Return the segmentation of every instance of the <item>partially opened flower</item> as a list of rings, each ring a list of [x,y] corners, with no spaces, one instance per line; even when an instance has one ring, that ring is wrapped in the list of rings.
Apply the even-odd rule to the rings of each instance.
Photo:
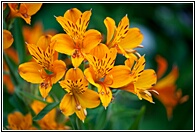
[[[143,46],[139,44],[141,44],[143,40],[143,36],[139,29],[134,27],[135,28],[129,28],[129,20],[126,14],[125,18],[124,16],[120,22],[119,21],[118,27],[116,27],[115,22],[112,18],[108,17],[104,20],[104,23],[107,29],[107,38],[106,45],[110,48],[115,47],[118,51],[118,53],[122,54],[127,58],[128,58],[133,55],[131,54],[135,52],[137,52],[133,49],[139,47],[143,47]]]
[[[64,80],[60,81],[60,83],[61,87],[67,91],[67,92],[61,101],[60,105],[60,109],[65,116],[69,116],[73,114],[74,112],[78,116],[80,120],[84,121],[86,117],[87,113],[86,108],[93,108],[97,107],[100,103],[100,100],[98,95],[95,91],[88,89],[88,82],[85,78],[82,71],[78,68],[74,69],[75,68],[72,68],[67,71],[67,72]]]
[[[108,106],[112,99],[112,93],[109,87],[113,84],[113,78],[110,72],[112,69],[114,65],[117,53],[116,49],[114,48],[108,49],[108,47],[107,46],[103,44],[99,44],[98,46],[94,48],[91,52],[91,54],[87,55],[86,58],[89,62],[90,67],[86,69],[85,69],[84,73],[88,81],[92,84],[98,88],[98,92],[102,103],[105,108]]]
[[[10,12],[8,18],[11,18],[20,17],[25,20],[27,24],[30,24],[31,22],[31,16],[37,13],[40,9],[42,5],[42,3],[8,3],[9,9],[10,7]]]
[[[55,49],[59,52],[62,53],[69,55],[71,55],[71,57],[72,63],[74,67],[78,67],[84,59],[84,55],[87,53],[89,53],[91,49],[92,49],[100,43],[102,39],[101,34],[99,31],[92,29],[91,29],[87,31],[86,30],[89,23],[91,14],[91,10],[87,11],[86,11],[83,13],[76,8],[73,8],[65,12],[64,16],[62,16],[56,17],[56,19],[60,24],[63,27],[64,31],[68,34],[58,34],[53,37],[52,40],[56,41]]]
[[[128,91],[133,93],[137,95],[140,100],[144,99],[152,103],[154,103],[150,92],[154,92],[157,93],[155,90],[149,89],[156,84],[157,78],[154,70],[150,69],[148,69],[144,70],[145,64],[146,63],[145,60],[144,56],[141,56],[136,63],[133,59],[129,58],[125,61],[125,65],[121,65],[113,67],[111,74],[113,75],[113,79],[114,83],[110,86],[114,88],[119,88],[119,89]],[[123,87],[122,85],[123,83]]]
[[[53,109],[49,112],[40,120],[38,122],[39,125],[42,130],[61,130],[70,129],[70,127],[66,126],[62,123],[57,123],[56,118],[57,112],[55,107],[54,109]],[[36,114],[40,113],[40,112],[46,105],[45,103],[35,100],[31,105],[31,106],[33,110]],[[49,102],[53,102],[53,99],[51,97],[47,97],[46,101]]]
[[[3,30],[3,49],[5,49],[9,48],[12,44],[14,40],[14,39],[11,32],[7,30]]]
[[[25,115],[24,115],[19,112],[13,112],[15,113],[8,114],[8,123],[9,127],[7,128],[14,130],[34,130],[37,128],[33,127],[32,122],[32,117],[30,113],[29,113]]]
[[[158,64],[158,70],[157,72],[159,79],[156,85],[150,89],[156,90],[159,94],[159,96],[157,96],[155,95],[158,100],[160,100],[165,107],[167,112],[167,116],[169,120],[171,118],[173,113],[173,109],[177,106],[177,104],[186,102],[187,101],[189,97],[188,95],[182,96],[182,92],[179,88],[177,91],[176,87],[177,89],[176,83],[175,83],[177,79],[179,74],[177,66],[174,66],[172,70],[169,74],[162,78],[163,74],[166,72],[167,68],[167,61],[162,57],[157,55],[156,60]],[[163,79],[160,79],[161,78]]]
[[[30,53],[36,62],[30,62],[24,63],[19,66],[19,73],[22,78],[29,82],[37,84],[40,84],[39,89],[41,94],[43,98],[46,98],[51,89],[53,84],[60,80],[64,75],[66,70],[66,65],[63,61],[59,60],[58,59],[58,54],[54,49],[54,41],[52,44],[51,39],[52,36],[48,35],[40,37],[40,38],[37,43],[37,45],[33,44],[27,44],[28,49]]]

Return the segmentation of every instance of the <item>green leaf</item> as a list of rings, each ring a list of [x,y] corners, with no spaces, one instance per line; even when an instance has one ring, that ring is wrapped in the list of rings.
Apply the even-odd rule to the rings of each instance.
[[[96,130],[100,130],[104,129],[107,123],[107,119],[108,107],[106,110],[104,107],[100,106],[99,108],[100,108],[98,112],[100,113],[97,115],[96,124],[95,130],[96,128]]]
[[[26,52],[25,46],[24,39],[22,31],[22,19],[20,18],[15,18],[14,24],[13,27],[13,33],[12,31],[14,38],[14,44],[18,53],[20,64],[25,62]]]
[[[35,121],[42,119],[42,118],[54,108],[60,103],[58,102],[53,102],[55,103],[50,103],[45,106],[46,107],[42,109],[33,119]]]
[[[141,106],[143,107],[141,108],[139,113],[135,120],[129,129],[130,130],[138,130],[139,129],[139,125],[143,115],[144,115],[146,107],[145,106]]]

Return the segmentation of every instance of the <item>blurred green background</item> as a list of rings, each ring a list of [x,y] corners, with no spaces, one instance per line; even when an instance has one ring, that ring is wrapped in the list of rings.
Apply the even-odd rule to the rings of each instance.
[[[137,125],[139,130],[193,130],[193,53],[193,3],[43,3],[42,7],[36,14],[32,16],[31,25],[32,26],[38,21],[42,22],[45,30],[50,29],[54,29],[59,33],[64,33],[63,29],[53,16],[63,16],[64,12],[71,8],[77,8],[83,12],[92,8],[92,14],[88,28],[89,29],[91,28],[99,30],[105,37],[106,33],[106,29],[103,22],[106,17],[110,17],[114,19],[117,25],[121,18],[127,14],[130,21],[130,27],[139,27],[144,37],[142,44],[144,47],[137,50],[141,55],[145,54],[146,62],[147,63],[145,68],[153,68],[156,72],[157,66],[155,59],[155,55],[162,55],[168,62],[168,68],[165,76],[171,71],[174,64],[178,65],[179,71],[179,76],[176,83],[177,87],[183,90],[182,91],[183,95],[189,95],[189,100],[182,104],[177,105],[173,112],[173,118],[168,121],[165,109],[161,102],[154,98],[155,104],[152,104],[144,100],[140,101],[136,96],[130,93],[122,91],[118,92],[113,102],[109,106],[107,110],[105,110],[101,107],[94,109],[89,109],[87,117],[83,125],[83,129],[115,129],[113,130],[129,129],[131,125],[134,126],[134,122]],[[58,94],[60,98],[64,95],[58,84],[56,84],[52,90],[52,92],[59,90]],[[124,57],[118,56],[115,64],[123,64],[125,59]],[[5,114],[9,113],[12,109],[4,110]],[[137,118],[139,122],[137,124]],[[145,108],[141,107],[145,106]]]

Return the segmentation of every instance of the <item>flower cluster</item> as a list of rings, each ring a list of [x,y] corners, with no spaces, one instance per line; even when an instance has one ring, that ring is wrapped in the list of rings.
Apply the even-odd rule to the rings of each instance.
[[[107,108],[113,98],[111,89],[119,89],[129,91],[137,95],[141,99],[145,99],[153,103],[151,91],[156,92],[148,89],[155,85],[157,78],[154,70],[151,69],[145,70],[145,58],[138,53],[134,48],[142,47],[141,43],[143,39],[143,35],[138,28],[129,28],[129,20],[127,15],[120,21],[117,28],[114,19],[107,17],[104,21],[107,31],[107,39],[106,44],[102,42],[102,36],[100,32],[94,29],[87,30],[92,12],[91,9],[82,13],[78,8],[73,8],[65,12],[64,16],[55,16],[56,19],[66,33],[60,33],[53,36],[47,35],[40,37],[36,44],[29,44],[27,41],[27,47],[34,60],[34,61],[21,64],[18,69],[21,77],[29,82],[39,84],[39,88],[41,95],[44,99],[48,96],[53,85],[59,81],[61,87],[67,92],[60,102],[60,109],[65,116],[68,116],[76,113],[80,120],[84,121],[87,114],[86,108],[96,108],[101,102],[104,107]],[[58,59],[58,52],[70,56],[73,67],[67,70],[66,65],[63,61]],[[119,65],[115,66],[115,61],[118,54],[124,55],[127,59],[124,65]],[[89,87],[90,83],[98,89],[96,91]],[[84,66],[82,70],[80,66]]]

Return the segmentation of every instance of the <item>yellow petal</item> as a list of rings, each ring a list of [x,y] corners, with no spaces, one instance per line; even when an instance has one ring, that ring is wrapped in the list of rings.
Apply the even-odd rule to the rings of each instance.
[[[48,85],[47,88],[44,86],[41,85],[43,84],[39,85],[39,89],[41,96],[45,99],[48,95],[52,88],[52,86]]]
[[[160,80],[159,81],[156,85],[156,88],[164,88],[164,86],[173,85],[174,85],[178,77],[178,70],[177,66],[174,66],[171,72],[166,76],[162,79]]]
[[[43,80],[41,76],[41,71],[44,72],[45,72],[42,67],[35,62],[26,62],[28,63],[24,63],[20,65],[19,66],[18,71],[21,77],[25,80],[32,83],[39,83],[43,82]]]
[[[125,66],[129,67],[131,69],[133,67],[134,63],[134,59],[133,58],[129,58],[125,60]]]
[[[82,107],[87,108],[93,108],[97,107],[100,103],[100,101],[98,93],[89,89],[85,89],[87,90],[82,94],[76,94],[77,98],[78,98],[79,102],[80,103]]]
[[[3,48],[5,49],[9,48],[12,44],[14,40],[11,32],[7,30],[3,30]]]
[[[84,70],[84,74],[86,78],[88,81],[89,82],[93,85],[97,87],[98,86],[100,85],[94,82],[96,82],[95,74],[92,68],[90,68],[92,67],[88,68]]]
[[[148,89],[155,85],[157,80],[157,77],[155,71],[151,69],[147,69],[146,71],[145,69],[139,77],[136,83],[135,84],[136,87],[143,90]]]
[[[76,116],[77,114],[78,118],[84,122],[85,119],[87,114],[86,113],[86,109],[81,108],[81,109],[76,111]]]
[[[42,49],[44,52],[46,50],[49,45],[50,45],[52,36],[50,35],[44,35],[40,37],[39,38],[36,45]]]
[[[28,10],[27,9],[27,14],[31,16],[38,12],[40,9],[42,5],[42,3],[25,3],[26,6]]]
[[[64,18],[66,18],[70,20],[74,23],[76,23],[76,22],[82,14],[81,11],[76,8],[72,8],[72,9],[67,10],[64,15]]]
[[[64,75],[66,70],[66,65],[63,61],[59,60],[55,60],[53,64],[53,68],[52,72],[53,72],[55,76],[53,77],[52,78],[53,83],[55,83],[61,79]]]
[[[75,57],[71,56],[71,60],[74,67],[77,68],[78,68],[84,59],[84,57],[82,56],[76,57],[78,56]]]
[[[158,55],[156,57],[156,61],[158,64],[157,75],[158,79],[161,78],[166,71],[168,66],[166,59]]]
[[[89,29],[86,33],[85,31],[84,37],[82,51],[85,53],[89,53],[90,51],[91,50],[95,47],[101,42],[102,38],[101,33],[99,31],[92,29],[90,31]]]
[[[73,114],[75,112],[76,108],[76,104],[74,100],[74,97],[72,95],[66,94],[61,101],[59,106],[61,111],[65,116],[69,116]]]
[[[113,69],[108,73],[113,76],[113,83],[110,87],[114,88],[118,88],[126,85],[132,81],[132,77],[131,79],[130,74],[131,72],[129,67],[122,65],[118,65],[120,66],[114,66]]]
[[[75,49],[73,40],[66,34],[58,34],[52,37],[52,41],[56,42],[55,43],[55,47],[54,47],[57,52],[58,50],[58,52],[70,55],[72,55],[73,52],[74,54],[74,49]]]
[[[123,49],[127,50],[135,48],[142,43],[143,39],[143,35],[142,34],[138,28],[130,28],[126,36],[119,44]]]
[[[98,58],[99,59],[105,58],[104,57],[105,55],[109,50],[105,44],[99,43],[101,44],[99,44],[90,51],[90,54]]]
[[[106,44],[108,44],[112,41],[114,34],[115,28],[116,30],[115,22],[112,18],[108,17],[104,20],[104,23],[107,29],[107,40]]]
[[[65,79],[69,79],[70,80],[75,81],[79,79],[83,79],[84,77],[83,72],[80,70],[82,69],[76,68],[77,69],[71,68],[67,71],[65,78]]]
[[[111,88],[109,88],[104,85],[99,85],[98,90],[101,102],[102,102],[102,105],[106,108],[110,103],[112,99],[112,93],[110,89]]]

